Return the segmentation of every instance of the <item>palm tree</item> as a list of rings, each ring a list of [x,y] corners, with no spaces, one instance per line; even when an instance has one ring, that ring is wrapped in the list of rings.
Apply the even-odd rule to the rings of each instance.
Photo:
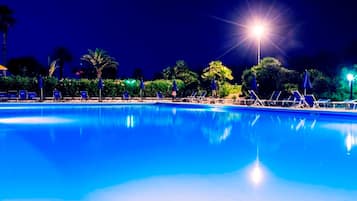
[[[2,52],[3,56],[2,61],[5,65],[6,62],[7,50],[7,37],[9,28],[15,24],[15,18],[11,15],[13,15],[13,12],[8,6],[4,5],[0,5],[0,32],[2,32],[3,41],[2,44]]]
[[[59,79],[61,79],[63,78],[64,64],[73,60],[73,57],[71,53],[67,48],[63,47],[59,47],[55,48],[52,58],[53,57],[56,61],[57,59],[57,64],[59,68]]]
[[[117,68],[119,64],[115,59],[115,58],[108,55],[107,52],[102,49],[96,48],[95,51],[94,51],[90,49],[88,50],[88,54],[83,55],[81,59],[81,60],[85,61],[95,69],[97,73],[97,78],[101,78],[102,74],[102,70],[105,68],[111,67],[113,68]]]

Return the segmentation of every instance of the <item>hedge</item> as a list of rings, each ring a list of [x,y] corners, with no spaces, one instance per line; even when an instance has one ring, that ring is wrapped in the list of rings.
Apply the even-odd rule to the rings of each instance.
[[[88,95],[91,97],[97,97],[99,92],[98,87],[98,80],[94,79],[64,79],[59,81],[57,78],[49,77],[44,77],[44,96],[51,97],[54,89],[59,89],[64,97],[80,97],[80,91],[84,90],[88,91]],[[123,80],[103,79],[104,85],[102,95],[105,97],[121,97],[124,91],[127,90],[132,97],[138,97],[140,90],[140,80],[133,80],[130,82]],[[32,77],[10,76],[8,77],[0,77],[0,91],[17,90],[23,90],[34,91],[39,93],[40,89],[39,90],[37,79]],[[152,81],[145,81],[144,96],[151,97],[155,97],[157,92],[160,91],[167,97],[171,96],[172,80],[156,80]],[[176,80],[177,85],[178,89],[178,96],[182,96],[184,92],[180,90],[184,88],[184,83],[180,80]]]

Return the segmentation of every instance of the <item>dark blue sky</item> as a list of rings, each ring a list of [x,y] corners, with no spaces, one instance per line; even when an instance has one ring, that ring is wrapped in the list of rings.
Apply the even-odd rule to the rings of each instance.
[[[352,1],[292,0],[278,1],[266,1],[212,0],[107,0],[94,1],[88,0],[54,0],[48,1],[2,0],[0,4],[5,4],[15,11],[17,23],[9,32],[8,47],[9,58],[33,55],[43,63],[47,63],[47,56],[51,54],[56,46],[69,47],[76,59],[72,65],[77,65],[80,56],[87,52],[88,48],[102,48],[106,50],[120,62],[119,75],[124,76],[131,75],[134,68],[142,68],[148,77],[170,65],[174,65],[176,60],[185,59],[191,68],[202,69],[212,60],[219,59],[229,66],[244,68],[249,67],[256,62],[255,46],[252,41],[247,42],[225,54],[228,49],[239,42],[243,31],[237,26],[218,20],[217,17],[244,24],[252,13],[258,13],[274,18],[275,34],[271,39],[280,49],[268,42],[262,42],[262,56],[275,56],[281,59],[288,67],[287,61],[296,55],[307,54],[314,54],[322,51],[341,52],[351,42],[357,40],[357,26],[355,22],[357,18],[357,4]]]

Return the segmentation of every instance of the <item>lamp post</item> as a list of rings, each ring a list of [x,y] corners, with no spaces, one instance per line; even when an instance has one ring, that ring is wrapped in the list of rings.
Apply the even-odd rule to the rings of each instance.
[[[347,80],[349,81],[350,89],[350,100],[354,99],[353,98],[353,87],[354,75],[350,73],[348,74],[347,75]]]
[[[261,63],[260,62],[261,52],[261,40],[266,30],[265,26],[262,24],[258,24],[254,25],[251,29],[252,35],[256,38],[257,42],[257,64]]]

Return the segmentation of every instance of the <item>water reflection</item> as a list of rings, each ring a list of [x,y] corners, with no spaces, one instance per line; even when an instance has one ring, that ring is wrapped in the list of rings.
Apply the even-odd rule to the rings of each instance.
[[[213,144],[219,144],[228,139],[228,138],[231,134],[233,126],[233,124],[239,124],[241,120],[241,115],[238,113],[227,113],[216,111],[215,112],[207,113],[207,118],[205,118],[204,126],[201,126],[201,130],[204,136],[208,138],[210,143]]]
[[[76,120],[72,122],[58,124],[54,123],[26,125],[6,123],[0,124],[0,158],[8,155],[6,168],[11,170],[11,165],[27,168],[23,165],[23,159],[35,154],[45,161],[30,160],[25,162],[39,166],[45,162],[52,166],[55,174],[62,179],[61,187],[70,185],[83,194],[105,186],[111,186],[141,179],[163,175],[197,174],[202,175],[222,175],[238,171],[244,172],[239,178],[235,177],[230,183],[217,177],[209,177],[206,183],[214,183],[219,180],[225,188],[221,191],[225,193],[230,186],[232,197],[240,198],[236,189],[247,189],[248,196],[255,196],[249,188],[251,182],[260,187],[253,190],[268,188],[273,181],[268,176],[268,170],[279,178],[299,183],[329,186],[333,188],[357,189],[355,170],[357,166],[353,152],[357,142],[357,125],[355,121],[338,120],[334,118],[291,113],[239,111],[226,110],[218,108],[195,108],[156,106],[130,107],[96,108],[61,110],[62,118]],[[24,117],[37,116],[44,118],[56,116],[59,111],[43,109],[43,114],[24,112]],[[280,195],[286,182],[281,182],[274,192]],[[133,193],[142,193],[135,185],[130,187]],[[218,185],[204,190],[210,195],[210,190],[222,187]],[[5,115],[1,114],[1,118],[13,118],[9,112]],[[29,178],[26,174],[20,176],[19,181]],[[184,188],[179,194],[185,195],[189,188]],[[6,185],[9,180],[0,180],[0,184]],[[19,163],[13,164],[12,158],[17,158]],[[197,186],[192,191],[198,195]],[[18,155],[12,157],[15,149]],[[160,191],[153,199],[160,197]],[[346,157],[346,151],[352,156]],[[172,187],[173,194],[177,188]],[[84,187],[78,190],[75,186]],[[192,181],[191,176],[186,182]],[[257,158],[251,166],[251,161]],[[28,170],[29,175],[34,170]],[[154,189],[160,189],[155,184]],[[270,185],[261,185],[264,182]],[[22,147],[27,147],[31,152]],[[281,198],[287,198],[283,194]]]
[[[350,129],[352,130],[347,133],[345,142],[347,151],[347,155],[348,155],[352,154],[350,153],[353,147],[353,146],[357,146],[357,133],[353,133],[352,129]]]

